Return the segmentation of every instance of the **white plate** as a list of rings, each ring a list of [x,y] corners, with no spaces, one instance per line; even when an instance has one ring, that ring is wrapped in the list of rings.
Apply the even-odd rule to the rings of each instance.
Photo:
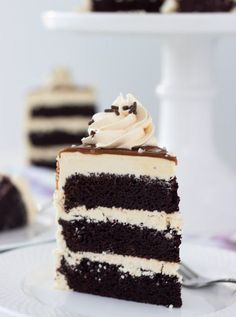
[[[18,229],[14,229],[3,232],[0,233],[0,252],[12,249],[26,246],[34,244],[43,243],[49,241],[53,241],[55,236],[54,213],[55,213],[52,207],[50,207],[41,214],[41,213],[38,214],[35,220],[31,225]]]
[[[48,244],[46,245],[36,246],[17,250],[6,253],[0,256],[0,312],[7,313],[11,316],[30,317],[108,317],[124,317],[128,316],[143,317],[187,317],[206,316],[231,317],[235,316],[236,306],[236,298],[235,289],[224,286],[216,286],[212,288],[201,290],[183,290],[183,298],[184,304],[181,309],[168,309],[168,308],[113,299],[90,295],[64,291],[58,291],[53,288],[53,254],[54,244]],[[208,276],[236,276],[236,254],[231,252],[214,248],[187,244],[183,246],[182,254],[183,260],[195,269],[205,273]]]

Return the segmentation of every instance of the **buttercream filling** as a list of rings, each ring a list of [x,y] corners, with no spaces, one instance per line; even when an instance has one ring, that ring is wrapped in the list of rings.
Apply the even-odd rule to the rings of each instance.
[[[94,92],[89,91],[83,91],[75,90],[75,91],[63,89],[61,90],[57,90],[53,91],[49,90],[40,90],[30,94],[28,97],[27,101],[28,107],[29,110],[35,107],[36,106],[47,105],[51,107],[57,107],[62,106],[65,104],[75,105],[79,107],[79,105],[83,106],[86,104],[90,105],[95,103],[96,100]]]
[[[55,118],[49,117],[51,118],[36,118],[32,119],[30,118],[28,119],[26,124],[26,128],[28,132],[52,132],[56,130],[58,130],[70,133],[74,133],[84,131],[86,135],[87,126],[90,119],[91,118],[82,118],[78,117],[70,118]]]
[[[152,212],[141,210],[131,210],[120,208],[114,208],[98,207],[95,209],[88,209],[84,206],[80,206],[72,209],[68,212],[64,212],[64,204],[63,193],[56,192],[54,199],[57,212],[57,217],[68,221],[78,220],[85,217],[88,221],[99,222],[111,222],[117,221],[124,224],[128,224],[133,225],[146,227],[151,229],[155,229],[160,231],[165,230],[168,228],[175,229],[179,233],[181,233],[182,223],[182,218],[179,212],[176,212],[169,214],[163,211],[156,211]]]
[[[176,166],[175,162],[160,158],[152,157],[135,156],[102,154],[103,155],[88,155],[77,152],[72,153],[67,152],[63,152],[58,159],[60,168],[59,181],[59,189],[62,189],[65,184],[67,178],[77,173],[88,176],[92,173],[105,173],[123,175],[128,175],[132,174],[138,177],[143,175],[147,175],[152,178],[157,178],[165,180],[169,180],[175,176]]]
[[[43,160],[56,161],[56,158],[58,154],[63,147],[62,145],[60,146],[37,146],[37,147],[32,145],[28,142],[27,146],[28,150],[28,159],[31,160]]]
[[[178,271],[179,267],[179,263],[168,262],[151,259],[147,260],[142,258],[128,256],[124,256],[115,254],[110,254],[100,253],[100,254],[89,252],[78,252],[74,253],[69,250],[66,246],[64,250],[58,249],[56,252],[56,260],[59,264],[63,256],[68,264],[72,266],[78,265],[81,261],[81,260],[85,258],[93,262],[97,261],[98,262],[111,264],[119,266],[119,270],[125,273],[127,272],[131,275],[139,277],[143,275],[147,275],[151,276],[158,273],[171,276],[175,276],[179,277]],[[61,267],[58,263],[56,267]]]

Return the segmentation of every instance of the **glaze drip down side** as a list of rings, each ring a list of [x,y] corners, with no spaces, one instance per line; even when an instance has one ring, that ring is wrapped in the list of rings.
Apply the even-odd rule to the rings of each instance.
[[[60,157],[62,153],[71,152],[71,153],[78,152],[85,154],[97,155],[106,154],[136,156],[156,157],[168,160],[173,161],[177,164],[177,160],[176,156],[170,154],[166,149],[155,146],[147,146],[135,148],[131,149],[133,150],[125,149],[113,149],[97,148],[94,146],[88,145],[83,145],[79,146],[74,146],[66,148],[60,151],[59,156]]]

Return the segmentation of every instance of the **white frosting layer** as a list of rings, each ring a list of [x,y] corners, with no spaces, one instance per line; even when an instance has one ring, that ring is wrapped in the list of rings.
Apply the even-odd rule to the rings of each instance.
[[[17,176],[13,176],[7,175],[19,191],[21,195],[21,198],[25,206],[27,214],[27,219],[28,223],[32,223],[35,217],[37,212],[37,208],[33,198],[32,193],[30,190],[28,183],[22,178]]]
[[[93,262],[97,261],[99,262],[106,263],[112,265],[121,266],[120,271],[124,273],[129,273],[130,275],[139,277],[144,275],[149,276],[160,273],[166,275],[179,277],[178,272],[179,267],[179,263],[168,262],[152,259],[148,259],[136,257],[119,255],[115,254],[102,253],[82,252],[72,252],[65,246],[65,242],[62,236],[58,236],[58,249],[56,253],[57,263],[60,263],[60,259],[64,256],[68,264],[72,266],[79,265],[82,259],[86,258]]]
[[[74,87],[74,83],[72,78],[71,73],[67,68],[57,68],[53,70],[48,79],[47,84],[48,86],[53,88],[58,87]]]
[[[66,279],[64,275],[62,274],[57,270],[55,270],[55,279],[54,277],[55,283],[55,288],[61,290],[69,290],[69,287]],[[59,252],[55,252],[55,268],[60,268],[61,264],[61,260],[62,256],[57,253]]]
[[[58,271],[56,271],[55,278],[55,288],[59,290],[67,290],[71,289],[69,287],[66,279],[65,276]],[[58,262],[60,262],[61,258],[62,257],[58,257]],[[59,266],[61,265],[57,266],[55,267],[57,268],[61,267]]]
[[[83,4],[80,4],[78,8],[79,12],[88,12],[93,10],[93,7],[92,0],[83,0],[82,3]]]
[[[99,254],[87,252],[79,252],[75,254],[71,252],[61,253],[60,254],[60,250],[57,255],[61,259],[63,255],[70,266],[78,265],[84,258],[88,259],[92,262],[98,261],[99,262],[106,263],[112,265],[121,266],[120,271],[124,273],[128,273],[133,276],[139,277],[144,276],[151,276],[160,273],[164,275],[175,276],[179,277],[178,273],[179,265],[178,263],[165,262],[152,259],[147,260],[142,258],[127,256],[118,255],[112,254]]]
[[[175,0],[166,0],[163,4],[160,10],[161,13],[170,13],[178,11],[178,2]]]
[[[75,117],[71,118],[59,118],[55,117],[53,118],[28,118],[26,125],[26,131],[29,132],[52,132],[56,130],[59,130],[64,132],[73,133],[85,132],[86,133],[87,128],[90,118]]]
[[[131,149],[137,146],[153,145],[156,146],[156,141],[154,137],[154,131],[155,131],[151,116],[138,100],[129,93],[125,98],[121,95],[113,102],[112,107],[116,107],[117,111],[115,112],[104,112],[98,113],[93,116],[93,123],[89,126],[88,131],[89,137],[82,139],[83,144],[92,144],[99,148],[120,148]]]
[[[141,210],[130,210],[119,208],[114,208],[98,207],[94,209],[87,210],[85,206],[80,206],[72,209],[68,212],[65,212],[64,207],[64,202],[63,193],[60,194],[57,190],[54,197],[54,201],[57,212],[57,217],[68,221],[78,220],[82,218],[86,218],[88,222],[113,222],[117,221],[120,223],[133,225],[155,229],[159,231],[163,231],[170,227],[171,229],[175,229],[181,235],[182,222],[182,218],[179,212],[168,214],[164,211],[160,212],[156,211],[152,212]]]
[[[150,229],[154,229],[160,231],[164,231],[170,226],[171,229],[175,229],[180,235],[182,226],[182,221],[179,211],[171,214],[167,214],[164,212],[156,212],[158,211],[151,212],[140,210],[130,210],[118,208],[113,207],[113,208],[98,207],[95,209],[87,210],[86,207],[78,207],[71,210],[70,209],[70,213],[63,212],[60,214],[60,218],[69,221],[74,220],[78,220],[82,218],[86,218],[88,222],[117,222],[125,224],[134,225],[141,227],[146,227]]]
[[[60,89],[54,90],[43,89],[34,92],[30,94],[29,95],[27,99],[28,109],[30,110],[36,106],[40,105],[44,105],[52,107],[58,107],[65,104],[74,104],[80,106],[78,105],[95,104],[96,102],[95,93],[93,90],[89,89],[78,90],[63,89],[59,90]]]
[[[168,180],[175,176],[176,168],[175,162],[165,159],[155,157],[135,156],[124,155],[102,154],[97,155],[89,154],[83,154],[79,152],[62,152],[58,159],[60,168],[59,179],[59,189],[62,189],[68,177],[77,173],[88,175],[91,173],[112,173],[120,175],[128,175],[132,174],[139,178],[142,174],[150,177]]]
[[[32,144],[27,144],[28,159],[37,160],[51,160],[56,161],[56,158],[58,154],[65,146],[47,146],[37,147],[30,145]]]
[[[177,276],[180,282],[181,279],[178,273],[179,264],[154,260],[147,260],[139,258],[125,256],[106,254],[98,254],[86,252],[76,253],[78,254],[66,253],[61,253],[59,250],[56,254],[56,268],[60,268],[61,264],[61,261],[64,256],[69,265],[73,266],[80,263],[80,261],[84,258],[88,259],[93,262],[94,261],[121,266],[119,269],[121,276],[125,277],[126,274],[128,274],[135,277],[148,276],[152,277],[154,274],[159,273],[170,276]],[[58,271],[56,271],[55,282],[55,288],[62,290],[70,290],[65,276]],[[106,264],[103,268],[106,268]]]

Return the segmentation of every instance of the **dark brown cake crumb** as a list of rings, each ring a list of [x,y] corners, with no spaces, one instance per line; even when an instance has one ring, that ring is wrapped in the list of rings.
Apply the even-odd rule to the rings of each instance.
[[[91,173],[89,176],[78,174],[73,175],[67,178],[64,188],[65,196],[65,210],[68,211],[73,208],[79,206],[86,206],[87,209],[97,208],[99,206],[111,208],[113,207],[129,209],[133,209],[153,211],[164,211],[167,213],[171,213],[179,210],[178,184],[176,178],[174,178],[168,181],[151,178],[147,176],[141,176],[138,178],[133,175],[120,175],[104,173],[98,174]]]
[[[182,12],[226,12],[230,11],[234,8],[235,4],[236,3],[232,0],[183,0],[178,0],[179,6],[179,11]]]
[[[60,145],[64,146],[66,144],[75,144],[79,145],[81,144],[81,140],[82,138],[87,136],[87,130],[86,130],[79,132],[74,133],[72,132],[68,132],[61,130],[55,130],[51,132],[38,132],[40,131],[34,132],[30,132],[29,135],[29,139],[32,145],[36,146],[45,146]]]
[[[126,0],[121,1],[113,0],[93,0],[93,10],[96,11],[106,12],[123,11],[127,11],[142,10],[148,12],[159,12],[161,6],[164,2],[164,0],[132,0],[134,1]]]
[[[157,259],[161,261],[176,262],[180,262],[179,253],[179,248],[181,241],[181,236],[174,230],[169,229],[162,231],[145,227],[120,223],[115,221],[113,222],[92,222],[84,218],[79,220],[66,221],[60,218],[59,223],[62,227],[62,230],[67,246],[71,251],[76,252],[80,251],[100,253],[105,252],[151,259]]]
[[[21,227],[27,224],[27,212],[26,207],[22,199],[21,194],[15,185],[11,181],[8,177],[3,176],[0,180],[0,231],[8,230],[11,229]]]
[[[122,267],[105,263],[97,262],[93,262],[85,258],[81,260],[80,265],[70,266],[63,257],[61,263],[61,267],[57,270],[64,275],[70,288],[75,291],[97,295],[146,303],[161,305],[168,307],[171,305],[174,307],[181,307],[182,303],[181,296],[181,285],[176,276],[171,276],[159,274],[156,274],[149,276],[145,274],[139,277],[132,276],[127,272],[122,272]]]

